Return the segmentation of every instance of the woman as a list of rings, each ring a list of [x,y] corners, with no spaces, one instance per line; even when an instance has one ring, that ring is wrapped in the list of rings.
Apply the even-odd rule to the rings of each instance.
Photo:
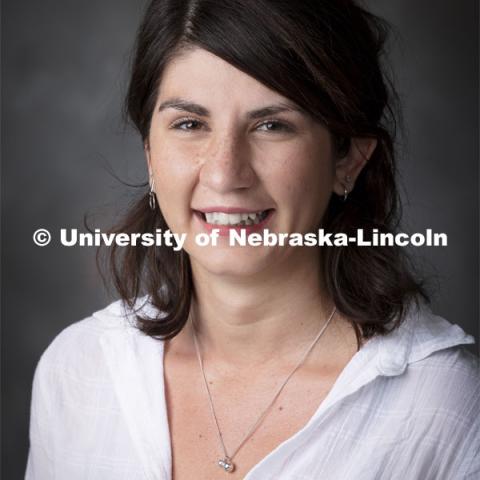
[[[115,232],[140,233],[167,229],[187,236],[183,250],[134,246],[111,250],[112,272],[121,300],[62,331],[43,356],[35,373],[27,479],[307,479],[474,479],[480,474],[478,361],[461,346],[474,342],[461,328],[433,315],[426,306],[427,297],[399,247],[306,247],[230,246],[229,233],[312,233],[321,228],[330,233],[397,232],[399,213],[395,178],[393,94],[379,64],[386,33],[383,23],[350,0],[288,2],[268,0],[154,0],[149,4],[138,35],[127,102],[128,114],[142,137],[150,180],[149,188]],[[221,234],[217,245],[201,247],[195,236],[216,229]]]

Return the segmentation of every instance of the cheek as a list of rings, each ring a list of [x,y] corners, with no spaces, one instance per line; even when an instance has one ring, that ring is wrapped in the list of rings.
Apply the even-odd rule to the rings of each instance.
[[[151,145],[151,161],[155,183],[155,188],[156,194],[160,208],[168,224],[172,229],[177,230],[187,219],[186,215],[190,212],[190,207],[192,192],[196,183],[197,173],[197,168],[194,160],[187,155],[180,153],[175,149]]]
[[[271,183],[277,191],[275,195],[279,201],[292,208],[307,213],[309,217],[316,216],[316,211],[321,216],[322,212],[318,211],[326,206],[330,197],[332,191],[334,176],[333,163],[328,155],[322,154],[313,155],[311,151],[290,157],[289,160],[282,163],[277,168]],[[313,208],[306,208],[309,204]]]

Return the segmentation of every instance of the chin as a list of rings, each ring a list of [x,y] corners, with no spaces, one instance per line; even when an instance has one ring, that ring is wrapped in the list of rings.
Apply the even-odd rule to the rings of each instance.
[[[192,262],[199,268],[206,271],[210,274],[221,276],[236,276],[240,278],[249,277],[260,273],[266,270],[274,261],[271,247],[251,247],[219,248],[207,247],[200,252],[195,252],[191,257]]]

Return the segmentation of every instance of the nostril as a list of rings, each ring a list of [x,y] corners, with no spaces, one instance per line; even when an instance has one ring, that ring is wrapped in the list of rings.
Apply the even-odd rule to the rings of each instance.
[[[231,156],[222,158],[221,156],[214,156],[203,163],[199,176],[199,181],[205,185],[219,193],[223,193],[239,189],[243,189],[250,188],[255,182],[255,174],[249,161]]]

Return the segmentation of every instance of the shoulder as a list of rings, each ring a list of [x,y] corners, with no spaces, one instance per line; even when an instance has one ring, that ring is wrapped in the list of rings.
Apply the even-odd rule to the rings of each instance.
[[[133,336],[138,337],[144,336],[136,327],[136,314],[141,313],[151,314],[151,308],[146,297],[141,297],[132,311],[121,299],[115,302],[85,318],[72,324],[61,331],[53,340],[41,356],[35,373],[35,377],[37,381],[46,376],[50,377],[54,376],[57,381],[63,378],[78,379],[88,377],[92,379],[98,379],[107,374],[104,360],[103,341],[105,337],[120,339]]]
[[[411,415],[408,423],[412,439],[417,439],[427,451],[442,451],[442,461],[447,462],[460,478],[467,478],[480,468],[480,367],[479,358],[472,354],[462,344],[433,352],[424,359],[409,364],[406,374],[411,379],[409,391],[411,395],[410,404]]]
[[[419,383],[421,390],[425,392],[429,390],[434,394],[445,404],[456,399],[472,397],[478,399],[480,394],[480,361],[478,357],[471,353],[462,345],[459,345],[435,351],[423,359],[413,362],[408,365],[408,374],[415,377]]]
[[[442,446],[444,455],[460,470],[468,468],[472,463],[480,447],[480,359],[466,348],[466,344],[471,344],[475,341],[458,326],[440,317],[429,313],[417,318],[417,327],[413,329],[413,339],[407,367],[403,375],[399,376],[400,383],[404,388],[396,389],[396,404],[407,406],[408,418],[407,425],[411,432],[411,438],[422,438],[425,448]]]
[[[421,308],[411,320],[411,344],[407,355],[408,371],[437,394],[444,393],[438,397],[448,402],[450,392],[453,399],[457,395],[470,396],[479,396],[480,380],[480,359],[468,350],[467,346],[475,343],[474,337],[466,333],[460,326],[432,313],[429,308]]]
[[[136,328],[136,315],[141,309],[128,310],[122,302],[115,302],[105,308],[67,327],[57,335],[42,355],[35,371],[31,398],[29,478],[38,474],[43,478],[65,478],[71,477],[72,467],[85,479],[93,464],[103,471],[107,459],[112,471],[131,464],[131,471],[137,471],[138,460],[133,452],[135,447],[129,428],[129,417],[125,416],[124,409],[126,404],[132,420],[141,424],[141,429],[146,430],[145,413],[149,404],[150,394],[157,401],[161,396],[149,385],[159,383],[158,368],[155,377],[150,373],[148,364],[159,365],[158,356],[153,363],[144,353],[159,348],[160,342],[145,335]],[[93,444],[103,445],[103,438],[111,452],[100,458]],[[137,352],[140,358],[134,363]],[[56,472],[46,472],[50,468]],[[147,420],[152,421],[153,414]]]
[[[417,390],[418,406],[435,414],[454,417],[459,421],[465,421],[467,426],[473,420],[478,424],[480,417],[480,360],[463,346],[459,345],[436,351],[424,359],[408,364],[407,377],[414,380]]]
[[[93,313],[89,316],[73,323],[65,328],[55,337],[42,355],[42,359],[52,361],[58,356],[68,355],[72,356],[92,353],[91,350],[98,344],[98,340],[104,332],[112,330],[125,331],[134,327],[134,318],[132,314],[125,306],[123,302],[119,300],[114,302],[102,309]]]
[[[411,448],[412,452],[421,452],[443,472],[462,472],[457,478],[466,478],[467,473],[480,468],[476,460],[480,449],[480,360],[465,347],[474,343],[474,338],[466,333],[460,326],[435,315],[427,307],[413,311],[399,328],[377,342],[379,349],[379,369],[382,375],[374,393],[376,402],[380,397],[382,415],[390,414],[395,418],[408,442],[405,447]],[[387,426],[391,431],[394,427],[394,422]],[[444,474],[443,479],[451,476]]]
[[[417,387],[417,392],[421,395],[420,404],[433,410],[437,407],[444,412],[455,411],[457,415],[469,415],[476,402],[476,410],[480,408],[480,359],[468,350],[467,346],[475,343],[474,338],[463,330],[460,326],[434,314],[430,309],[423,306],[410,319],[410,325],[406,326],[410,330],[411,342],[406,341],[407,349],[407,376]]]
[[[474,338],[466,333],[460,326],[432,313],[430,309],[424,305],[419,308],[412,308],[404,322],[398,329],[378,341],[378,365],[384,379],[381,384],[387,388],[393,405],[402,407],[409,416],[417,420],[417,427],[423,424],[426,428],[442,425],[442,432],[465,431],[475,425],[477,429],[480,421],[480,367],[479,358],[468,351],[466,345],[474,344]]]

